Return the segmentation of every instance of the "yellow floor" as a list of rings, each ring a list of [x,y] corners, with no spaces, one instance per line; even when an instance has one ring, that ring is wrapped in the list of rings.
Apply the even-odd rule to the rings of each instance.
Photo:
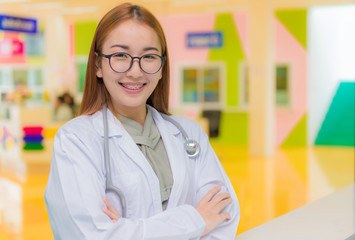
[[[335,191],[349,185],[354,182],[354,163],[355,155],[354,148],[348,147],[321,147],[278,149],[273,157],[267,158],[255,158],[248,156],[246,148],[232,145],[221,145],[215,142],[213,146],[223,165],[237,193],[240,202],[241,218],[238,233],[241,233]],[[16,171],[14,167],[10,168],[0,165],[0,240],[46,240],[53,239],[43,198],[46,183],[49,171],[49,164],[28,164],[26,172]]]

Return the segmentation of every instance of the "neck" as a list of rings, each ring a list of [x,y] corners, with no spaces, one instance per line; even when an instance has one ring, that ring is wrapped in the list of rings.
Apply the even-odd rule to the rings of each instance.
[[[121,108],[115,107],[113,108],[115,109],[110,109],[119,120],[118,114],[135,121],[142,125],[144,128],[144,123],[146,118],[147,110],[146,106],[145,105],[143,106],[133,108],[131,107],[124,108],[120,107]]]

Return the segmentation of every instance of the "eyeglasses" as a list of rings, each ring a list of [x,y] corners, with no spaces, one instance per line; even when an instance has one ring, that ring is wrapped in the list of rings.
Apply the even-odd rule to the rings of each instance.
[[[138,59],[139,61],[139,65],[142,71],[148,74],[153,74],[158,72],[161,68],[166,58],[156,54],[146,54],[140,57],[132,57],[130,54],[122,52],[118,52],[109,55],[101,54],[103,53],[98,53],[98,55],[106,58],[109,59],[109,63],[112,70],[118,73],[122,73],[126,72],[132,67],[134,59]]]

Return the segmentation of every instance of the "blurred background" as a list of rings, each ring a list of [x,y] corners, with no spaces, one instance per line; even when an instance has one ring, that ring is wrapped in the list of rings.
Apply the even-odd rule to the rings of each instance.
[[[171,63],[171,89],[170,106],[173,113],[199,122],[210,137],[211,142],[234,187],[240,201],[241,217],[238,234],[248,230],[332,193],[354,182],[355,44],[355,0],[139,0],[130,2],[145,6],[157,16],[166,33]],[[58,128],[74,117],[81,100],[88,54],[96,26],[106,12],[123,1],[65,0],[52,1],[38,0],[0,0],[0,239],[18,239],[31,240],[53,239],[43,198],[50,167],[53,139]]]

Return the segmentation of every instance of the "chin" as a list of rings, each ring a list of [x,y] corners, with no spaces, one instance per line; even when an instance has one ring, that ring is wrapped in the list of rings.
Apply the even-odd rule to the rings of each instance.
[[[131,101],[127,102],[117,102],[113,104],[116,105],[119,109],[120,107],[129,108],[138,108],[146,105],[146,102],[134,102]]]

